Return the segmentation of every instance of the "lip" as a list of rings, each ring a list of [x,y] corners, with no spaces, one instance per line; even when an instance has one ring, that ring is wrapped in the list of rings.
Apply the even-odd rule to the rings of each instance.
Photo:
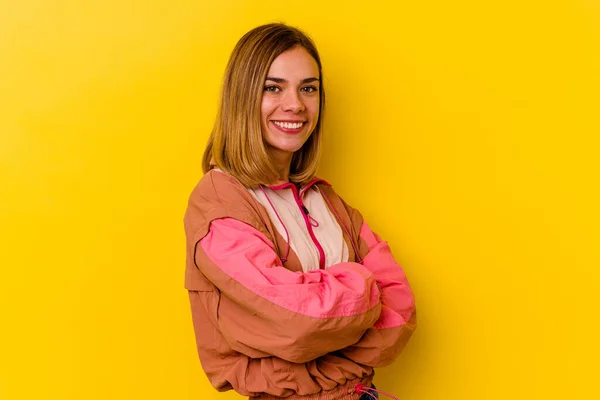
[[[304,129],[306,125],[307,121],[297,120],[271,120],[270,122],[273,127],[282,132],[289,134],[297,134],[301,133]],[[275,121],[279,122],[298,123],[302,123],[302,126],[298,128],[294,129],[290,129],[281,127],[274,123]]]

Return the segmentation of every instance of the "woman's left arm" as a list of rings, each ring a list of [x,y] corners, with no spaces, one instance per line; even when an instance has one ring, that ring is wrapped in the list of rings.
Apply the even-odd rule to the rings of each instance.
[[[380,301],[382,306],[381,316],[373,327],[367,330],[357,343],[340,351],[341,354],[357,363],[373,367],[382,367],[391,364],[397,357],[411,336],[416,327],[416,317],[414,295],[403,270],[395,260],[387,243],[379,238],[364,221],[360,233],[360,237],[366,244],[369,250],[363,261],[363,265],[372,272],[381,291]]]

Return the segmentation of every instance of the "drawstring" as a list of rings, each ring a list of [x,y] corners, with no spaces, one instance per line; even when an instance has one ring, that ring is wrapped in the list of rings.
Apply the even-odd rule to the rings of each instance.
[[[285,257],[281,258],[280,257],[282,264],[286,262],[290,252],[290,240],[289,233],[285,225],[282,220],[277,211],[263,187],[263,185],[259,185],[261,190],[265,196],[271,207],[275,213],[279,221],[283,227],[286,234],[286,243],[287,247]]]
[[[378,398],[377,396],[370,393],[361,391],[356,393],[363,393],[364,395],[360,397],[360,400],[364,399],[366,395],[368,398],[378,400]]]
[[[352,246],[354,250],[356,258],[358,259],[358,263],[362,263],[362,258],[361,258],[356,245],[355,244],[352,236],[351,236],[346,228],[337,212],[324,192],[322,192],[317,186],[317,189],[322,196],[326,201],[330,208],[333,212],[339,224],[342,228],[350,240]]]
[[[364,394],[368,396],[373,399],[378,399],[378,397],[372,393],[378,393],[386,396],[390,398],[395,400],[399,400],[398,398],[391,394],[374,388],[372,387],[368,387],[361,384],[357,384],[355,387],[355,393],[362,394]]]

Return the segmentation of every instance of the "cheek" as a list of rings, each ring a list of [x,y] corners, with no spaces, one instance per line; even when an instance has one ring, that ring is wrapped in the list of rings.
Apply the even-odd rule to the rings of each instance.
[[[261,104],[261,113],[263,120],[264,120],[272,114],[276,109],[278,104],[277,103],[276,99],[271,98],[268,96],[263,96]]]
[[[312,101],[307,104],[307,109],[313,119],[315,124],[318,118],[320,110],[320,103],[318,97],[316,100]]]

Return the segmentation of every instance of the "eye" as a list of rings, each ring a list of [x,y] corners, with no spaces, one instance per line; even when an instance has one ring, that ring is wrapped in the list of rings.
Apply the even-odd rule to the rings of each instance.
[[[306,86],[301,89],[301,91],[308,93],[313,93],[318,91],[318,89],[314,86]]]
[[[274,85],[264,86],[264,91],[269,92],[276,92],[280,91],[280,88]]]

